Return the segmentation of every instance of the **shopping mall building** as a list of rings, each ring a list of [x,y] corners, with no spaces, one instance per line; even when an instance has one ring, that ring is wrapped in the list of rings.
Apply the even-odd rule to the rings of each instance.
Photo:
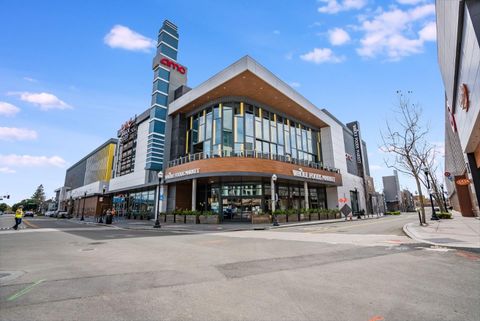
[[[267,69],[247,55],[194,88],[187,87],[187,68],[178,61],[178,28],[167,20],[159,31],[157,51],[152,64],[154,76],[151,107],[124,123],[117,134],[118,141],[112,163],[112,177],[106,185],[105,197],[110,197],[113,205],[119,213],[131,217],[139,213],[147,213],[151,218],[157,212],[173,212],[176,208],[219,213],[222,221],[251,221],[254,215],[270,212],[273,206],[277,209],[339,208],[346,203],[356,211],[373,212],[375,207],[373,180],[370,176],[366,146],[362,139],[359,122],[343,124],[325,109],[318,108]]]
[[[472,0],[436,0],[438,60],[445,89],[445,172],[448,197],[454,209],[459,211],[465,216],[480,216],[480,190],[480,31],[480,2]]]

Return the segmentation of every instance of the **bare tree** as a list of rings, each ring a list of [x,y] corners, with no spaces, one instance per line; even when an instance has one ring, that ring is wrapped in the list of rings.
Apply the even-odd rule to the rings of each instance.
[[[430,183],[432,197],[434,198],[439,207],[442,212],[448,212],[445,207],[440,189],[440,184],[441,180],[437,177],[438,169],[438,164],[436,160],[438,153],[434,145],[426,145],[426,147],[423,154],[417,152],[417,157],[422,160],[422,164],[424,168],[428,169],[430,178]],[[426,178],[421,177],[420,179],[423,185],[428,189]]]
[[[425,213],[425,208],[421,185],[422,185],[422,166],[426,160],[422,157],[428,154],[429,147],[426,142],[425,138],[428,133],[428,127],[422,126],[421,122],[422,110],[418,105],[411,104],[408,98],[404,96],[401,92],[397,92],[399,101],[395,113],[397,114],[394,120],[394,127],[390,121],[386,121],[386,131],[381,133],[383,143],[381,149],[385,152],[393,154],[393,160],[384,159],[387,167],[396,169],[398,171],[414,178],[418,190],[421,207],[422,222],[426,224]]]

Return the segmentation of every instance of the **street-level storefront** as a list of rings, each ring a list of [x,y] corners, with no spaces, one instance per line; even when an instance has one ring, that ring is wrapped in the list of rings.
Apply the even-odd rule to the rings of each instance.
[[[114,194],[113,199],[113,207],[116,211],[118,217],[130,219],[150,219],[154,217],[155,203],[155,188],[151,188],[145,190],[131,191]]]
[[[228,157],[207,158],[198,160],[185,158],[184,163],[167,168],[165,177],[167,200],[167,212],[182,209],[190,209],[200,211],[210,211],[219,215],[222,221],[241,221],[250,222],[253,215],[259,215],[272,212],[272,202],[275,202],[275,209],[300,211],[313,208],[328,208],[326,190],[329,187],[341,185],[341,175],[334,169],[323,169],[310,162],[302,165],[276,159],[234,156]],[[276,177],[272,184],[272,176]],[[272,197],[272,186],[274,190]]]

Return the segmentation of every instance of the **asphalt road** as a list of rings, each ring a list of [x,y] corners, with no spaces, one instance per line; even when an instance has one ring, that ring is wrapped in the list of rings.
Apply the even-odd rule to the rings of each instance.
[[[27,228],[19,231],[0,231],[0,320],[287,320],[480,320],[480,314],[480,256],[475,253],[431,247],[413,242],[400,232],[404,223],[416,220],[415,214],[371,220],[286,228],[276,230],[186,234],[161,231],[124,230],[116,228],[81,225],[70,221],[42,218],[27,219]],[[0,217],[0,226],[4,225],[6,217]]]

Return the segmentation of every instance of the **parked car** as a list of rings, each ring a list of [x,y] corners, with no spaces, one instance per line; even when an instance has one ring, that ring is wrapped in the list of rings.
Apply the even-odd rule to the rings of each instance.
[[[53,216],[55,212],[56,211],[46,211],[45,214],[46,217],[53,217]]]
[[[59,218],[70,218],[68,214],[69,213],[65,211],[62,211],[58,212],[56,217]]]
[[[34,217],[34,212],[32,211],[27,211],[24,213],[24,217]]]

